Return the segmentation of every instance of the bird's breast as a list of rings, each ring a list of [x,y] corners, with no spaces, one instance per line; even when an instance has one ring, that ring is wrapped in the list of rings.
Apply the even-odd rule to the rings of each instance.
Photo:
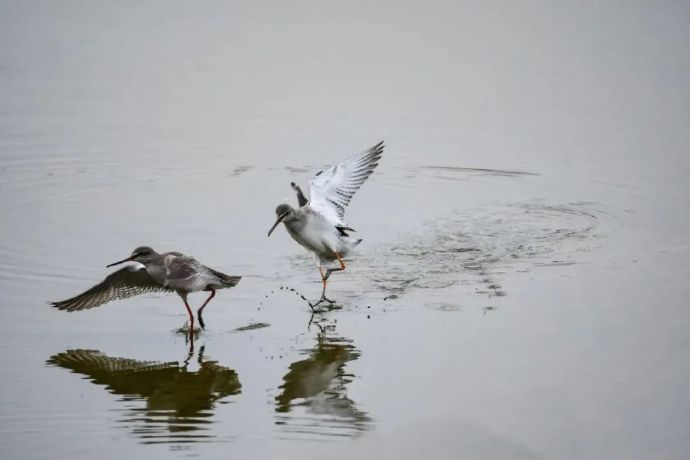
[[[335,258],[334,252],[339,250],[340,244],[339,236],[337,230],[332,226],[328,224],[325,220],[316,218],[310,216],[298,225],[290,225],[293,223],[286,223],[286,227],[288,232],[295,241],[308,250],[317,254],[322,258],[330,259]]]

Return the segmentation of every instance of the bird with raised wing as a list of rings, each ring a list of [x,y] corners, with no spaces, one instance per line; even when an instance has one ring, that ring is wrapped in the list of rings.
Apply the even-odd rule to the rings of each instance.
[[[205,328],[202,314],[203,310],[219,289],[229,288],[237,285],[242,277],[227,275],[202,264],[195,259],[177,252],[169,252],[160,254],[148,246],[142,246],[135,249],[129,257],[106,266],[110,267],[127,262],[137,262],[137,265],[129,265],[109,275],[100,283],[81,294],[66,300],[50,303],[56,308],[70,312],[94,308],[115,300],[128,298],[149,292],[175,292],[182,298],[189,316],[189,330],[191,335],[194,329],[194,316],[187,300],[188,293],[203,291],[210,291],[210,295],[197,311],[200,327]]]
[[[307,200],[299,186],[294,183],[290,184],[297,194],[299,207],[294,208],[287,204],[281,204],[276,209],[277,220],[268,232],[268,237],[280,223],[284,223],[289,234],[295,241],[314,254],[320,274],[323,288],[320,300],[314,305],[310,305],[312,309],[324,301],[332,304],[334,301],[327,298],[325,294],[328,279],[333,272],[345,270],[346,266],[343,260],[362,240],[351,237],[349,233],[355,231],[344,222],[345,209],[355,193],[373,172],[382,156],[385,143],[381,142],[369,149],[354,156],[346,161],[319,172],[309,182],[309,200]],[[324,264],[335,261],[339,262],[339,267],[324,269]]]

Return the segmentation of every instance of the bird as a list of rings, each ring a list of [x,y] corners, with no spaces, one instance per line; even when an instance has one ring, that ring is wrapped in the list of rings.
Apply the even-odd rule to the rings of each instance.
[[[381,142],[341,163],[316,173],[309,183],[309,201],[305,196],[299,186],[294,182],[290,184],[297,194],[299,208],[294,208],[288,204],[280,204],[276,208],[277,219],[268,233],[268,238],[282,221],[291,237],[314,255],[320,273],[323,288],[320,300],[310,307],[314,310],[321,302],[335,303],[325,295],[328,279],[333,272],[346,270],[344,259],[363,239],[352,238],[349,233],[356,231],[344,222],[345,210],[355,193],[373,172],[381,159],[385,143]],[[339,267],[324,269],[324,263],[339,262]]]
[[[109,264],[106,268],[129,262],[137,262],[137,265],[128,265],[108,275],[103,281],[77,296],[62,301],[50,302],[52,306],[60,310],[71,312],[94,308],[115,300],[128,298],[149,292],[176,292],[182,299],[189,315],[189,330],[191,336],[194,329],[194,316],[187,300],[188,293],[203,291],[210,291],[210,295],[197,311],[200,327],[206,329],[201,312],[216,294],[216,290],[233,287],[239,283],[241,276],[230,276],[202,264],[192,257],[176,252],[159,253],[148,246],[140,246],[135,249],[128,258]]]

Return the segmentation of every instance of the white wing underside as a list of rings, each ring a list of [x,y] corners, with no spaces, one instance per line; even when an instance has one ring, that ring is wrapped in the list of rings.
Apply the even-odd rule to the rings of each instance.
[[[345,226],[344,219],[345,210],[353,195],[373,172],[381,158],[384,146],[383,141],[369,149],[354,156],[348,160],[325,170],[319,172],[310,180],[310,199],[309,206],[315,211],[323,215],[333,226]]]

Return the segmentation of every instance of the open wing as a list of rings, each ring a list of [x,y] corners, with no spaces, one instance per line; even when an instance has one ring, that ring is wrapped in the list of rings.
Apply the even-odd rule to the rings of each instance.
[[[173,292],[172,290],[164,287],[154,280],[144,267],[127,266],[109,275],[100,283],[81,294],[63,301],[50,302],[53,307],[70,312],[97,307],[114,300],[123,299],[150,292]]]
[[[343,221],[345,209],[354,194],[373,172],[382,156],[384,145],[383,141],[369,149],[356,155],[344,162],[317,173],[310,182],[310,200],[309,205],[316,211],[322,214],[335,225],[344,225]]]

